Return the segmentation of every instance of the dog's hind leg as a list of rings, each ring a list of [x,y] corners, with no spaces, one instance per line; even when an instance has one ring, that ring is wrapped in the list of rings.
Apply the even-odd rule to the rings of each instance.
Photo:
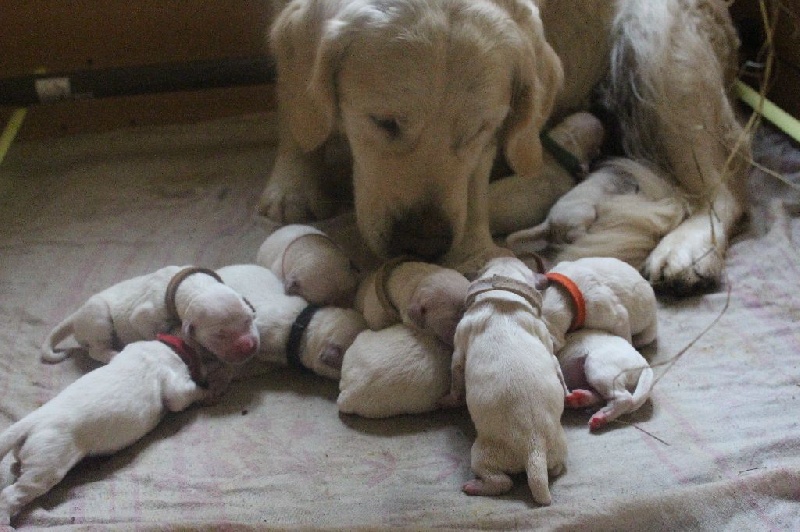
[[[629,156],[654,162],[675,180],[690,206],[689,218],[664,237],[648,257],[643,270],[653,285],[664,291],[684,293],[705,289],[717,283],[721,274],[728,241],[743,211],[744,162],[749,154],[749,143],[736,119],[729,92],[735,73],[738,41],[725,3],[708,0],[672,0],[660,2],[623,2],[615,27],[611,72],[606,88],[605,103],[620,120],[623,132],[623,145]]]
[[[463,492],[468,495],[497,495],[505,493],[511,490],[513,486],[513,482],[510,476],[503,472],[497,469],[492,458],[501,450],[497,449],[488,449],[478,438],[473,444],[471,452],[471,467],[477,478],[471,480],[465,483],[462,488]]]
[[[85,456],[78,450],[72,442],[67,440],[70,436],[62,434],[57,430],[41,430],[30,434],[28,438],[19,451],[17,455],[20,465],[20,475],[16,482],[4,488],[0,494],[0,517],[7,513],[9,518],[12,517],[33,500],[47,492],[62,480],[73,466]]]

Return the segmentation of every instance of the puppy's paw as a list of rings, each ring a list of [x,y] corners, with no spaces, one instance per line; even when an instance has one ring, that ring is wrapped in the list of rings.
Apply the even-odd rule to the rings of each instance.
[[[603,412],[598,412],[591,417],[588,423],[590,431],[595,431],[600,429],[606,426],[611,419]]]
[[[569,408],[575,409],[588,407],[596,405],[602,402],[602,398],[597,394],[591,390],[577,389],[569,393],[565,397],[565,406]]]
[[[643,273],[657,291],[662,293],[681,296],[706,291],[713,288],[718,284],[724,264],[725,236],[719,226],[710,220],[710,214],[692,217],[663,238],[645,262]]]

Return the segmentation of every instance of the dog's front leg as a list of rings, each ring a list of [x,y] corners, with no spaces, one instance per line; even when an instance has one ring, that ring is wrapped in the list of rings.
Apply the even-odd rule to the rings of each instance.
[[[489,178],[495,154],[495,148],[491,146],[485,150],[480,162],[471,176],[467,202],[467,214],[463,233],[454,243],[442,262],[444,266],[454,268],[469,278],[475,275],[490,258],[502,256],[512,256],[511,251],[497,246],[492,239],[489,223]]]
[[[322,182],[324,174],[324,146],[307,153],[303,151],[282,121],[281,128],[281,137],[274,165],[257,207],[258,213],[278,223],[296,223],[328,218],[335,214],[336,204],[327,197]]]

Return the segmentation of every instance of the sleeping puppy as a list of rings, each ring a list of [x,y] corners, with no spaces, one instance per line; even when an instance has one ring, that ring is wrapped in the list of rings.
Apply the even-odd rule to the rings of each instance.
[[[8,525],[11,518],[35,498],[45,493],[61,481],[70,469],[84,457],[113,453],[137,441],[154,428],[168,411],[177,412],[198,401],[205,400],[209,392],[194,380],[189,365],[196,369],[199,362],[178,345],[182,355],[160,340],[131,342],[106,364],[82,376],[42,406],[8,428],[0,437],[0,459],[13,450],[19,467],[19,475],[15,482],[0,492],[0,525]],[[195,379],[203,378],[201,368]]]
[[[552,257],[552,263],[592,256],[611,256],[627,262],[637,269],[644,267],[649,253],[665,235],[678,226],[688,213],[685,203],[667,181],[644,164],[628,159],[617,158],[608,161],[559,199],[550,210],[545,221],[531,228],[515,232],[507,236],[507,245],[517,253],[544,248]]]
[[[285,364],[306,368],[321,376],[335,380],[339,379],[344,353],[359,333],[367,327],[363,317],[356,310],[336,307],[318,307],[297,296],[284,294],[283,283],[269,270],[259,265],[233,265],[216,270],[226,284],[246,297],[256,309],[255,325],[260,336],[260,347],[255,357],[255,361]],[[243,367],[237,377],[246,377],[253,368]]]
[[[654,382],[653,370],[644,358],[631,344],[620,337],[604,331],[584,329],[567,335],[566,344],[557,354],[567,386],[571,391],[565,398],[566,406],[572,408],[580,408],[597,405],[606,400],[606,405],[590,417],[589,426],[591,430],[596,430],[622,415],[636,410],[642,406],[650,396]]]
[[[366,277],[359,286],[354,305],[365,317],[371,330],[379,330],[400,322],[430,332],[447,345],[452,346],[456,326],[463,313],[463,306],[469,284],[468,280],[457,271],[432,264],[401,258],[385,262],[379,269]]]
[[[237,292],[220,282],[213,271],[194,267],[167,266],[154,272],[120,282],[90,297],[80,308],[54,328],[44,342],[42,360],[49,362],[58,362],[66,358],[69,352],[56,353],[54,348],[71,334],[79,345],[87,349],[90,357],[104,363],[109,362],[123,345],[136,341],[154,339],[158,333],[164,333],[179,325],[186,340],[205,348],[225,363],[238,364],[246,362],[258,349],[258,336],[254,323],[254,310]]]
[[[590,164],[599,154],[605,138],[604,127],[598,118],[587,112],[578,112],[568,116],[547,132],[550,140],[556,144],[562,152],[557,154],[546,149],[543,155],[543,165],[537,176],[531,176],[525,184],[521,176],[496,181],[490,188],[490,217],[492,234],[505,235],[522,227],[531,225],[540,221],[543,213],[535,209],[530,209],[531,198],[541,193],[543,188],[548,187],[554,197],[561,197],[582,184],[575,185],[576,181],[585,178],[589,172]],[[525,185],[528,189],[527,193],[521,190]]]
[[[383,259],[409,253],[471,274],[498,252],[489,232],[492,224],[510,232],[540,222],[565,188],[544,173],[540,132],[546,125],[598,101],[618,123],[619,142],[626,156],[657,166],[688,201],[688,216],[650,249],[643,270],[651,282],[678,294],[700,289],[718,281],[728,240],[743,212],[749,142],[736,118],[730,89],[736,76],[738,39],[725,2],[718,0],[684,0],[591,2],[580,0],[286,0],[272,27],[269,46],[276,61],[280,132],[278,155],[258,205],[260,213],[284,223],[331,216],[340,197],[352,191],[358,228],[372,251]],[[323,158],[331,144],[345,144],[352,154],[351,180],[336,182]],[[490,184],[492,168],[508,169]],[[521,222],[512,228],[506,220]]]
[[[518,259],[506,257],[491,260],[478,279],[471,284],[467,302],[467,309],[456,331],[452,368],[452,384],[449,399],[458,398],[466,388],[466,403],[477,432],[471,455],[472,468],[478,478],[466,483],[463,488],[468,495],[494,495],[508,492],[513,485],[509,474],[526,471],[534,502],[549,506],[551,499],[547,477],[563,472],[566,455],[566,439],[560,420],[564,407],[565,388],[558,363],[553,355],[551,336],[541,319],[541,295],[535,288],[536,280],[533,273]]]
[[[405,414],[417,414],[435,410],[440,407],[439,400],[449,389],[450,381],[451,348],[428,334],[402,324],[396,324],[378,331],[366,330],[360,333],[344,354],[337,404],[340,412],[371,418],[381,418]]]
[[[618,336],[637,347],[648,345],[657,338],[657,302],[653,288],[633,267],[615,258],[584,258],[578,260],[558,263],[546,275],[550,283],[544,292],[543,305],[543,318],[552,337],[556,353],[564,346],[566,333],[585,327],[605,331]]]
[[[258,250],[256,263],[271,270],[282,280],[286,294],[300,296],[310,303],[318,305],[331,305],[350,306],[359,280],[359,272],[351,260],[338,245],[320,230],[308,225],[292,224],[278,229],[268,236]]]

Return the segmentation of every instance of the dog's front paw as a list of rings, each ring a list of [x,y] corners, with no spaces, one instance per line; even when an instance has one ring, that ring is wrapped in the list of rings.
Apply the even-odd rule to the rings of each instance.
[[[306,222],[329,217],[333,215],[333,210],[318,198],[315,198],[313,193],[306,188],[298,187],[289,189],[279,184],[270,183],[265,188],[259,200],[257,207],[258,213],[280,224]]]
[[[662,293],[681,296],[706,291],[713,288],[718,284],[724,264],[724,254],[726,238],[721,229],[709,219],[710,215],[694,216],[664,237],[645,262],[643,273],[657,291]]]

